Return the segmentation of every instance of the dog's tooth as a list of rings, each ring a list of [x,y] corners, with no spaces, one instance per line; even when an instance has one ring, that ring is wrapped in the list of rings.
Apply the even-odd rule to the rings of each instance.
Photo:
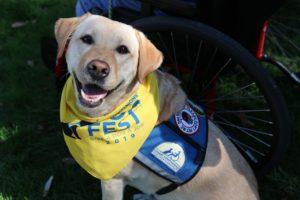
[[[99,101],[106,96],[106,94],[96,95],[88,95],[83,91],[85,90],[81,89],[81,96],[87,101],[91,103],[94,103]]]

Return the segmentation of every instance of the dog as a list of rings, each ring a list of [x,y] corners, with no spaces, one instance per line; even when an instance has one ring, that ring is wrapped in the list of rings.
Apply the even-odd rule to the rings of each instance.
[[[95,119],[99,116],[108,116],[142,86],[152,73],[157,79],[159,101],[151,110],[158,113],[153,126],[168,120],[173,115],[186,105],[187,98],[180,86],[180,82],[173,76],[157,70],[161,64],[163,59],[162,53],[149,41],[143,33],[128,25],[99,16],[88,14],[79,17],[59,19],[55,25],[55,34],[58,45],[58,58],[65,57],[72,80],[69,81],[71,94],[63,94],[65,106],[61,104],[61,109],[69,109],[68,101],[72,101],[74,107],[81,115],[85,119]],[[101,180],[102,200],[123,200],[123,191],[126,184],[141,190],[145,194],[137,195],[135,199],[182,200],[200,200],[204,199],[215,200],[223,199],[227,200],[259,199],[256,178],[249,165],[236,148],[226,137],[219,128],[210,121],[208,121],[209,134],[205,159],[199,172],[190,181],[163,195],[155,194],[159,189],[168,186],[170,182],[159,176],[139,163],[133,160],[126,162],[113,177],[106,177]],[[68,123],[65,133],[65,138],[77,139],[79,144],[83,136],[77,134],[76,128],[85,125],[84,119],[72,126]],[[82,167],[89,161],[85,153],[80,161],[75,155],[83,152],[76,150],[72,153],[72,147],[66,141],[71,153]],[[90,137],[101,128],[90,125],[88,129]],[[103,125],[102,129],[108,133],[113,127],[97,121],[98,125]],[[68,117],[71,112],[67,111],[60,115]],[[99,153],[95,159],[101,159],[104,154]],[[118,118],[124,113],[121,108]],[[66,132],[71,127],[69,136]],[[106,169],[100,167],[100,170],[110,170]],[[68,99],[72,95],[72,100]]]

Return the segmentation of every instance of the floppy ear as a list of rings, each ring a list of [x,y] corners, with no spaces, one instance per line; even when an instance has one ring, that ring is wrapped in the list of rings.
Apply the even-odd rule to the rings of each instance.
[[[86,14],[80,17],[66,18],[62,18],[56,21],[55,28],[55,35],[58,45],[57,59],[58,58],[60,58],[63,54],[67,42],[70,37],[75,30],[79,23],[92,14],[88,13],[86,13]]]
[[[152,44],[150,40],[147,39],[145,35],[141,32],[137,31],[136,33],[138,41],[139,41],[139,52],[138,71],[138,79],[140,83],[142,83],[146,76],[160,67],[161,63],[162,63],[163,57],[162,53]]]

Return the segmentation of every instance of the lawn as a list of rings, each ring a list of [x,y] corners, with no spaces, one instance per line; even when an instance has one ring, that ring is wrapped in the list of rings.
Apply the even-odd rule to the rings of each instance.
[[[68,154],[59,125],[59,94],[56,89],[54,76],[44,65],[41,58],[40,40],[42,36],[53,36],[53,29],[56,18],[74,16],[75,0],[0,0],[0,9],[2,16],[0,20],[0,100],[0,200],[27,200],[43,199],[43,188],[45,183],[50,176],[54,176],[53,184],[49,193],[44,199],[63,199],[67,200],[100,199],[100,182],[75,165],[69,165],[62,161]],[[289,149],[285,158],[277,168],[272,171],[269,175],[259,182],[261,196],[263,200],[273,199],[288,200],[300,199],[300,161],[299,157],[300,149],[300,125],[298,121],[300,117],[300,88],[293,85],[285,80],[280,80],[280,86],[285,96],[290,112],[293,136]],[[285,62],[294,63],[294,68],[299,68],[299,57],[284,58]]]

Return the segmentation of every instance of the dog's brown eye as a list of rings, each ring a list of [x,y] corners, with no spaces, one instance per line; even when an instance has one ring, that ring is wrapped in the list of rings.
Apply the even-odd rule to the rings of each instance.
[[[124,45],[119,45],[121,46],[117,47],[116,51],[121,54],[125,54],[129,53],[129,52],[128,48]]]
[[[80,38],[82,41],[82,42],[90,45],[94,43],[94,41],[91,35],[85,35]]]

